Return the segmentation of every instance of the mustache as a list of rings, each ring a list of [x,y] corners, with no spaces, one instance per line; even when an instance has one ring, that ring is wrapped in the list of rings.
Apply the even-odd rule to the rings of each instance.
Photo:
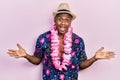
[[[67,28],[67,26],[57,26],[60,28]]]

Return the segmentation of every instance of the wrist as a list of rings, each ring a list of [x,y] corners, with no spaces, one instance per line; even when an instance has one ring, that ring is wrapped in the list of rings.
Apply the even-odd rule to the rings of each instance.
[[[95,61],[99,59],[95,56],[93,56],[93,58]]]
[[[26,52],[25,55],[22,57],[27,58],[28,54]]]

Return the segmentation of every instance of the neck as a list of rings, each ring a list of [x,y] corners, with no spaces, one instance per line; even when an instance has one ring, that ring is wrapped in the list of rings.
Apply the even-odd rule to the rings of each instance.
[[[58,34],[58,35],[60,39],[64,39],[64,35],[62,34]]]

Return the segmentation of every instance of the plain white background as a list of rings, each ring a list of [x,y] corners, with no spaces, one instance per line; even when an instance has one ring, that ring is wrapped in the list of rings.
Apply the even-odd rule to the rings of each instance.
[[[77,18],[73,21],[72,26],[74,30],[75,34],[76,33],[84,39],[85,44],[86,48],[86,52],[88,56],[88,58],[92,57],[95,53],[101,46],[105,47],[104,51],[108,51],[109,50],[113,51],[117,54],[116,55],[114,59],[106,60],[100,60],[96,62],[90,67],[84,70],[80,71],[79,72],[79,80],[120,80],[119,73],[120,75],[120,57],[119,59],[120,53],[119,55],[120,49],[120,30],[119,32],[120,26],[120,4],[119,6],[120,1],[118,0],[1,0],[0,3],[0,80],[41,80],[42,78],[42,64],[38,65],[37,66],[30,63],[25,59],[24,58],[16,59],[11,57],[7,54],[7,50],[10,49],[17,49],[16,44],[19,43],[23,46],[28,53],[32,55],[34,51],[34,47],[36,42],[37,37],[41,34],[49,30],[53,24],[53,19],[52,12],[56,10],[58,6],[61,2],[65,2],[69,3],[71,9],[77,16]]]

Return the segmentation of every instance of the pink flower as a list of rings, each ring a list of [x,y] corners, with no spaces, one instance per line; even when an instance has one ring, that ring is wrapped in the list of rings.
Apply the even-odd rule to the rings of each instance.
[[[75,52],[72,52],[71,54],[72,58],[75,54]]]
[[[50,74],[50,70],[47,69],[46,72],[47,76],[48,75]]]
[[[65,77],[62,73],[60,76],[60,80],[64,80]]]
[[[46,38],[49,38],[50,36],[50,34],[46,35]]]
[[[79,39],[75,39],[75,43],[78,44],[80,42]]]
[[[75,65],[72,65],[71,68],[74,69],[75,69]]]
[[[47,59],[46,53],[44,56],[46,57],[43,58]]]
[[[46,61],[44,58],[44,65]]]
[[[40,51],[41,50],[37,49],[36,48],[35,53],[39,53]]]
[[[44,43],[44,39],[43,37],[40,41],[40,43]]]

